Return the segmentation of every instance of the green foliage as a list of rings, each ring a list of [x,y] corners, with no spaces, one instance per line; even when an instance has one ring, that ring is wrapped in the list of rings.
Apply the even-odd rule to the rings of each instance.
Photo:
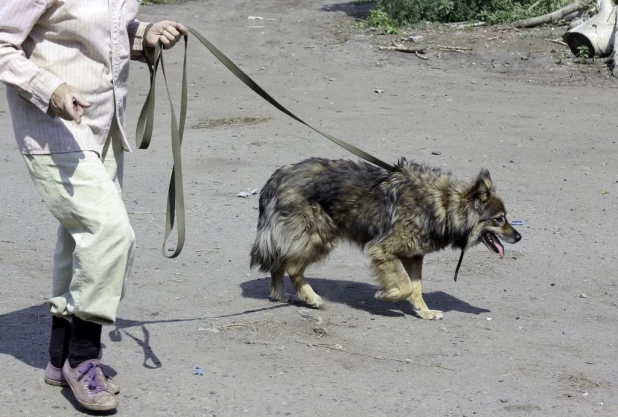
[[[587,63],[590,57],[590,52],[588,47],[584,45],[581,45],[577,47],[577,55],[576,62],[582,64],[583,64]]]
[[[383,12],[388,16],[390,23],[401,26],[422,21],[441,22],[456,22],[476,20],[481,20],[491,24],[513,21],[554,11],[571,0],[377,0],[376,10]]]
[[[382,10],[372,10],[368,19],[367,18],[367,23],[372,26],[383,28],[388,34],[395,34],[399,33],[399,26],[396,22],[392,20],[386,12]]]

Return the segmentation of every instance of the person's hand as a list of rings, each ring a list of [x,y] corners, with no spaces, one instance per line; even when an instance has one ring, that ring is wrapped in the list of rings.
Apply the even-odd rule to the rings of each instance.
[[[164,49],[169,49],[175,45],[181,38],[183,36],[188,34],[187,28],[180,23],[168,20],[164,20],[153,24],[144,36],[144,41],[147,46],[152,48],[156,46],[158,42],[162,43]]]
[[[67,120],[72,120],[79,124],[85,111],[84,109],[90,107],[90,105],[75,88],[65,83],[58,86],[53,93],[50,100],[50,110],[57,116]]]

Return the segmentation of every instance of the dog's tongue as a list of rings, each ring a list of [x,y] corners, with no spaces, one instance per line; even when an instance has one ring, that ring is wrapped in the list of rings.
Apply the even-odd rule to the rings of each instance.
[[[492,242],[494,246],[498,251],[500,258],[503,259],[504,257],[504,248],[499,239],[494,234],[492,241]]]

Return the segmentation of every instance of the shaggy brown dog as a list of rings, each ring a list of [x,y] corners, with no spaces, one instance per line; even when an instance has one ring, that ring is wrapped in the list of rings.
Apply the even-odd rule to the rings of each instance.
[[[471,184],[457,181],[449,172],[401,160],[392,172],[365,162],[312,158],[294,165],[287,165],[277,170],[266,183],[260,194],[258,231],[251,253],[251,267],[258,265],[261,271],[271,273],[271,299],[287,303],[296,297],[285,292],[284,273],[288,273],[301,301],[317,309],[323,305],[323,299],[315,293],[304,277],[305,270],[310,264],[323,260],[342,238],[366,250],[381,289],[376,294],[376,298],[390,301],[409,300],[418,316],[425,319],[441,319],[442,312],[428,309],[422,297],[421,273],[424,255],[450,246],[463,250],[482,242],[503,258],[504,250],[499,238],[511,243],[517,243],[522,237],[507,221],[504,204],[496,194],[488,171],[483,170]]]

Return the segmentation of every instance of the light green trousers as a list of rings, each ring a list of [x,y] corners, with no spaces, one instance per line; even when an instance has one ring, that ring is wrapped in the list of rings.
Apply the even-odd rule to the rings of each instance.
[[[23,155],[31,176],[47,207],[60,223],[53,259],[53,281],[52,296],[48,303],[52,314],[69,319],[73,315],[81,319],[101,324],[111,324],[115,322],[119,303],[124,294],[125,284],[132,266],[135,238],[121,195],[124,153],[116,125],[114,122],[102,155],[90,151],[43,155]]]

